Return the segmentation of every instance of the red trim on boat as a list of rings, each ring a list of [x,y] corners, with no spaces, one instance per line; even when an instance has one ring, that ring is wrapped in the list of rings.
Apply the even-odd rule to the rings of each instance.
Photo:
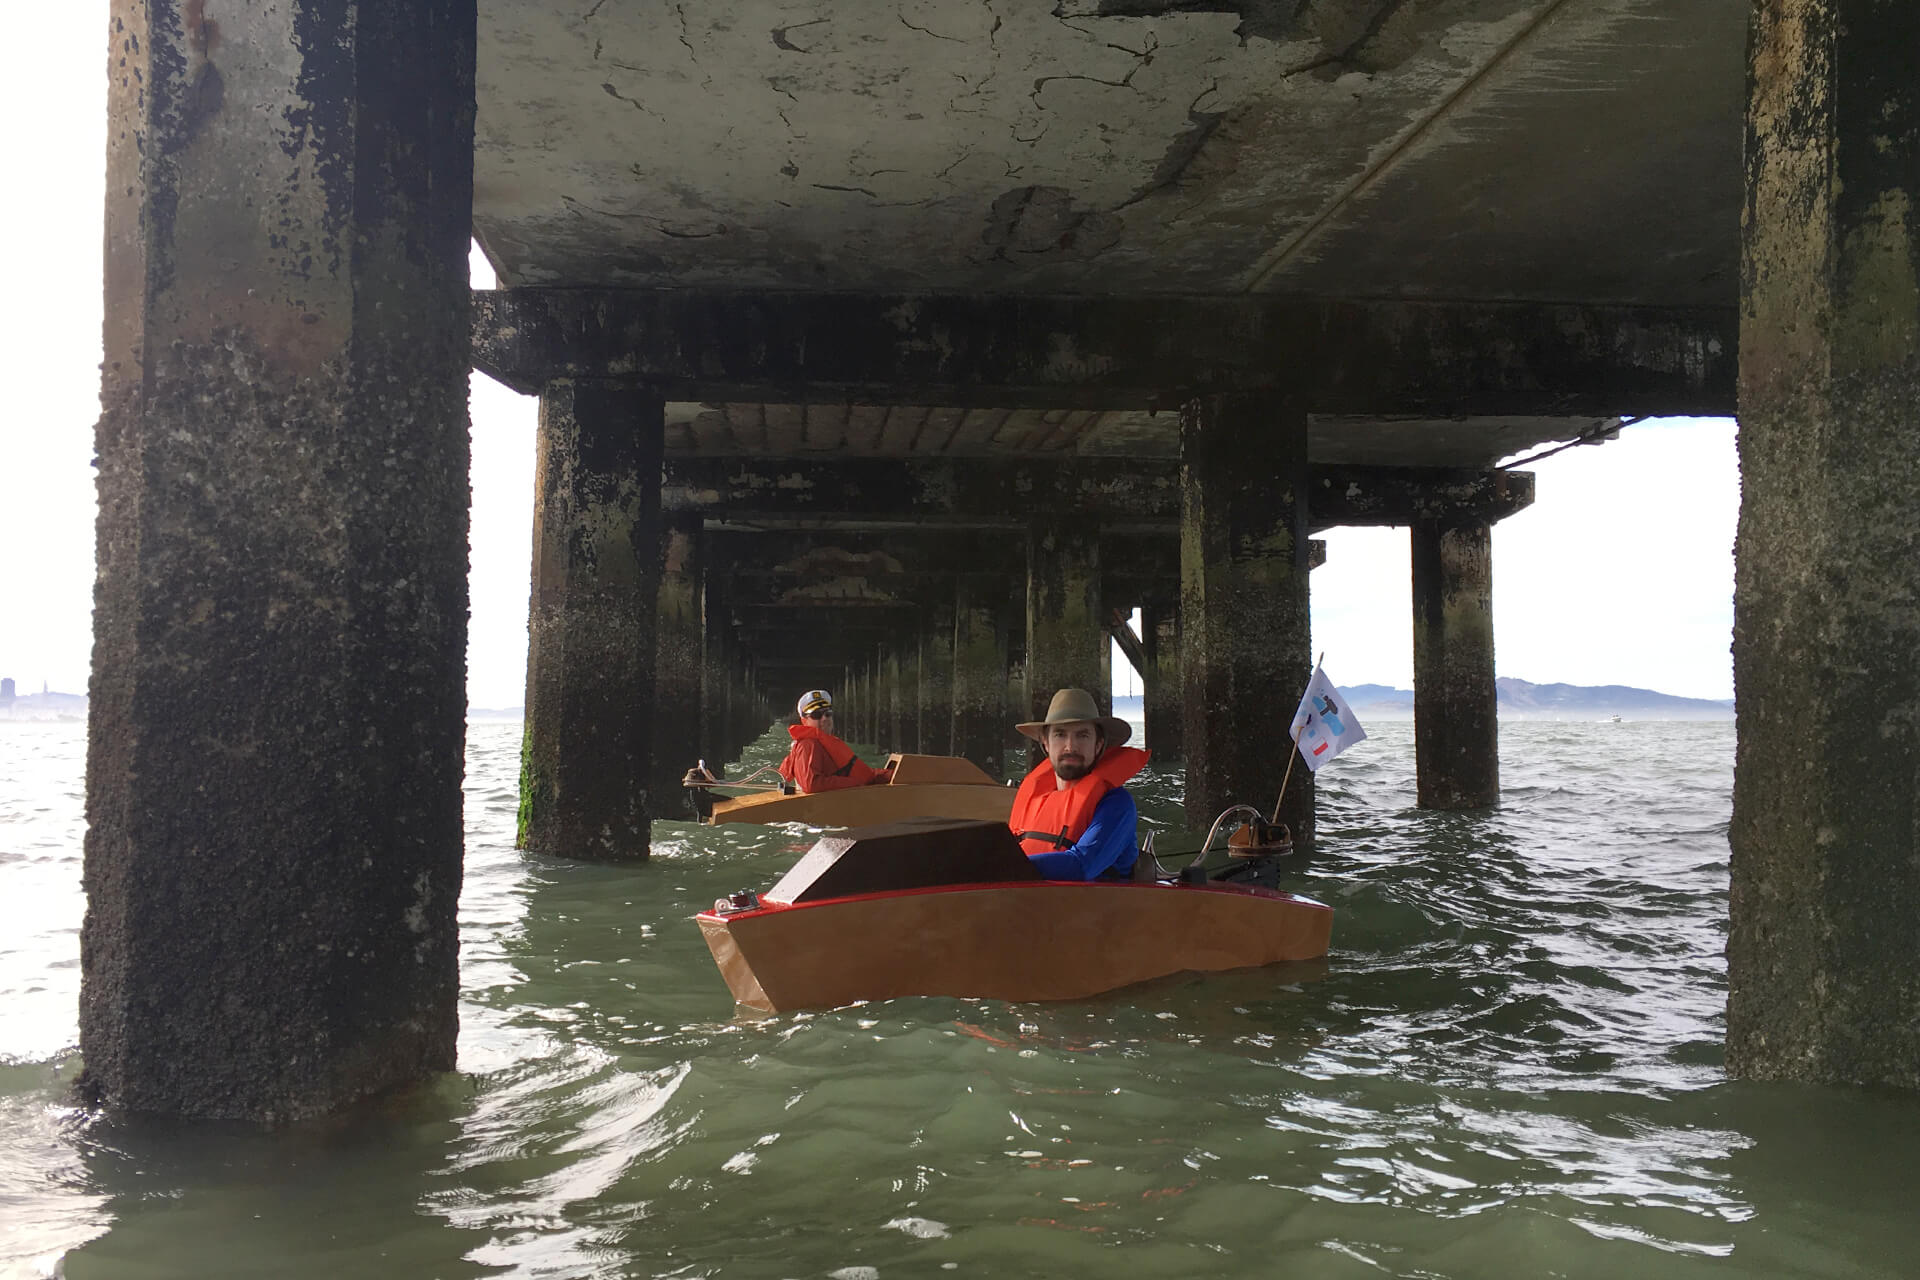
[[[1229,884],[1210,884],[1202,886],[1121,881],[1079,881],[1043,880],[1021,882],[995,881],[925,887],[828,898],[798,904],[764,900],[759,908],[721,913],[709,910],[699,912],[694,918],[731,921],[848,903],[987,889],[1003,890],[1078,889],[1158,891],[1237,895],[1292,902],[1304,906],[1330,912],[1333,908],[1316,900],[1257,886]]]

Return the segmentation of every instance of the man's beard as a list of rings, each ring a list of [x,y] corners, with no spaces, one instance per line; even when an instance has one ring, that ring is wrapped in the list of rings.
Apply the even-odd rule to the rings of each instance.
[[[1055,765],[1056,775],[1063,780],[1071,782],[1085,776],[1091,766],[1085,761],[1064,761]]]

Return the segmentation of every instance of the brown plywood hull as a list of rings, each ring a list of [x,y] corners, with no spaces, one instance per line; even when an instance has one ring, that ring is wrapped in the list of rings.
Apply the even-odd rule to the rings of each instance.
[[[1009,818],[1014,789],[1002,786],[955,783],[900,783],[794,795],[769,793],[715,801],[710,824],[741,822],[768,824],[792,822],[821,827],[863,826],[931,816],[1004,822]]]
[[[1075,999],[1178,972],[1237,969],[1324,957],[1329,944],[1333,911],[1322,903],[1269,890],[1220,885],[1202,888],[1154,884],[1044,881],[1019,884],[972,885],[834,899],[798,905],[771,904],[752,911],[697,917],[716,962],[739,1004],[770,1011],[834,1006],[915,994],[1031,1001]]]

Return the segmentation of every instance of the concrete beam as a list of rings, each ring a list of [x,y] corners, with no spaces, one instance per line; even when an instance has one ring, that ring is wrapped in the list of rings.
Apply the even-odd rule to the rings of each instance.
[[[884,545],[885,537],[866,522],[911,521],[915,537],[952,537],[957,530],[1023,530],[1029,512],[1043,507],[1098,517],[1105,537],[1173,531],[1181,513],[1177,469],[1157,460],[1080,458],[1064,463],[943,458],[922,460],[859,458],[836,460],[673,458],[664,464],[663,510],[698,514],[713,521],[806,520],[818,536],[830,529],[851,533],[865,528]],[[1492,523],[1531,504],[1535,487],[1530,473],[1339,465],[1308,468],[1308,527],[1409,525],[1438,515],[1471,513]],[[1234,443],[1264,448],[1264,419],[1258,431],[1237,423]]]
[[[865,634],[892,634],[912,625],[920,608],[912,601],[877,601],[766,603],[735,602],[734,609],[738,629],[744,633],[808,633],[858,632]]]
[[[469,0],[420,5],[312,2],[221,6],[217,25],[188,4],[113,4],[106,195],[104,360],[97,441],[100,500],[88,747],[80,1035],[83,1094],[114,1111],[278,1125],[339,1110],[364,1097],[452,1069],[455,1061],[467,589],[467,249],[472,219],[475,5]]]
[[[857,458],[822,460],[675,458],[666,466],[663,490],[664,508],[728,520],[786,516],[828,521],[910,516],[917,525],[946,528],[1025,529],[1027,512],[1039,509],[1134,515],[1133,522],[1169,522],[1177,515],[1178,489],[1171,467],[1114,459],[1080,459],[1071,464],[950,459],[917,460]]]
[[[1535,478],[1531,473],[1510,471],[1468,472],[1393,467],[1310,466],[1307,521],[1314,532],[1334,527],[1412,527],[1430,521],[1494,523],[1529,507],[1535,499]]]
[[[559,377],[630,377],[676,399],[974,406],[1122,408],[1168,403],[1185,393],[1286,389],[1313,412],[1472,414],[1725,414],[1733,406],[1737,319],[1732,312],[1538,304],[1345,301],[1260,296],[1119,298],[527,289],[475,293],[473,304],[474,367],[523,392]]]
[[[1727,1069],[1736,1076],[1920,1088],[1920,629],[1920,473],[1912,424],[1920,396],[1920,101],[1913,89],[1913,51],[1920,46],[1920,7],[1867,0],[1768,0],[1753,7],[1744,257],[1739,449],[1743,490],[1737,545],[1733,651],[1739,735],[1732,816]]]
[[[880,530],[856,528],[751,529],[708,519],[705,538],[729,557],[736,581],[765,580],[799,585],[848,575],[879,583],[969,572],[995,572],[1010,575],[1024,573],[1024,537],[1022,531],[967,531],[936,527],[917,527]]]

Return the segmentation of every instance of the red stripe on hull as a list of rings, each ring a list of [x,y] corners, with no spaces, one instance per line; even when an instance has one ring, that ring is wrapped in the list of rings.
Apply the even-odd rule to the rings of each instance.
[[[957,886],[836,898],[798,905],[770,904],[757,910],[696,917],[718,965],[739,1003],[764,1010],[821,1008],[914,994],[1032,1001],[1075,999],[1178,972],[1236,969],[1322,957],[1328,949],[1333,911],[1322,903],[1269,890],[1219,884],[1202,888],[1121,882],[1047,882]]]

